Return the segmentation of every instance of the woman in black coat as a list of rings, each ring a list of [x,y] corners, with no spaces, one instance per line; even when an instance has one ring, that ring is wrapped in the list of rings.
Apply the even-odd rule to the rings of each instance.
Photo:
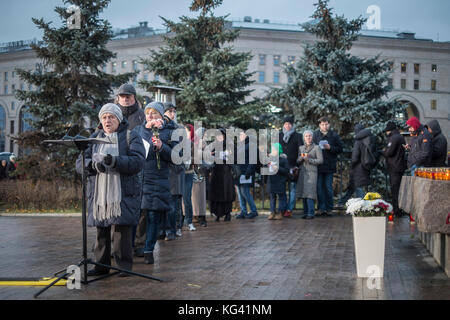
[[[150,264],[154,263],[153,251],[158,237],[160,224],[166,213],[171,210],[171,204],[172,199],[170,190],[169,175],[169,165],[171,162],[172,149],[175,143],[170,141],[173,130],[169,128],[163,120],[164,112],[164,106],[159,102],[152,102],[146,106],[144,111],[146,116],[147,121],[145,125],[138,126],[136,130],[141,136],[143,140],[147,142],[149,147],[143,170],[143,177],[141,209],[146,211],[147,219],[147,225],[146,240],[144,250],[144,257],[145,263]],[[157,131],[159,136],[155,136]]]
[[[93,134],[92,137],[108,139],[114,143],[108,144],[90,144],[85,153],[85,160],[86,168],[89,172],[87,189],[88,205],[88,225],[97,227],[97,239],[94,251],[96,262],[105,265],[111,265],[111,226],[114,226],[114,257],[119,269],[132,270],[132,229],[138,222],[140,214],[140,196],[141,186],[138,174],[143,168],[145,150],[141,137],[134,131],[128,131],[128,122],[123,118],[121,110],[117,105],[110,103],[103,106],[99,113],[102,128]],[[94,276],[108,273],[110,269],[97,265],[94,269],[90,270],[88,276]],[[81,157],[77,161],[77,170],[81,173]]]
[[[223,160],[223,164],[218,164],[216,163],[212,169],[210,177],[210,188],[209,192],[210,208],[211,213],[216,216],[216,221],[220,221],[221,216],[225,216],[224,221],[230,221],[231,219],[232,204],[235,199],[235,191],[231,169],[231,165],[225,163],[228,158],[232,156],[230,151],[226,151],[226,132],[224,128],[219,129],[220,134],[216,137],[217,141],[223,142],[223,150],[221,155],[217,155]]]

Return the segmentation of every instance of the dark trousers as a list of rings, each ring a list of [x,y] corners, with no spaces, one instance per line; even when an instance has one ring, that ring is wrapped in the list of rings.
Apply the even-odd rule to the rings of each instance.
[[[167,213],[161,223],[160,230],[160,234],[164,232],[167,236],[170,233],[175,234],[177,229],[182,229],[182,222],[181,218],[182,214],[182,195],[171,195],[172,199],[170,204],[171,208]]]
[[[159,235],[159,231],[161,222],[165,217],[166,216],[165,212],[152,211],[148,211],[147,214],[147,231],[144,252],[153,252],[155,246]]]
[[[278,208],[278,213],[279,213],[283,214],[286,210],[287,204],[287,198],[286,193],[279,193],[281,194],[274,193],[270,193],[270,211],[274,213],[275,211],[276,213],[276,206],[277,196],[279,201]]]
[[[399,216],[400,215],[400,211],[398,206],[399,188],[400,190],[401,181],[403,173],[395,172],[391,172],[390,174],[389,172],[390,184],[392,198],[392,202],[395,216]]]
[[[133,246],[135,249],[142,248],[145,246],[147,227],[147,215],[146,217],[147,211],[145,210],[141,210],[141,213],[138,224],[137,226],[133,227]]]
[[[116,225],[114,227],[114,232],[113,253],[117,267],[126,270],[131,270],[133,262],[132,247],[132,226]],[[94,252],[96,262],[106,265],[111,265],[111,226],[107,227],[97,227],[97,237]],[[101,271],[106,271],[101,267],[96,266],[95,269]]]

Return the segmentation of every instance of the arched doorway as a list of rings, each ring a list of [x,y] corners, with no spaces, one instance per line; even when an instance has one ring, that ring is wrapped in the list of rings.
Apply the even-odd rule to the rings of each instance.
[[[0,105],[0,152],[4,152],[5,150],[6,129],[6,112],[4,107]]]
[[[30,124],[28,120],[33,119],[33,116],[28,111],[27,112],[28,108],[27,106],[23,106],[20,111],[19,116],[19,133],[21,133],[32,130],[33,127]],[[27,148],[20,147],[19,150],[19,156],[27,155],[31,153],[31,149]]]

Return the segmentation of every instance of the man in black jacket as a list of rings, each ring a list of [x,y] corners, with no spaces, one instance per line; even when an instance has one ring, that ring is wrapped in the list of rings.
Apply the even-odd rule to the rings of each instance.
[[[405,157],[405,151],[403,145],[407,144],[406,143],[404,137],[400,134],[394,122],[388,122],[385,131],[388,137],[387,144],[386,148],[383,151],[383,155],[386,160],[386,168],[389,175],[392,200],[395,215],[400,217],[401,213],[398,207],[398,202],[399,190],[403,174],[407,167]]]
[[[283,125],[283,129],[279,136],[279,143],[281,144],[284,154],[286,154],[289,166],[290,173],[288,177],[288,190],[289,197],[286,211],[283,213],[285,217],[291,217],[296,203],[296,191],[297,179],[294,179],[293,173],[293,169],[298,166],[296,162],[298,158],[299,149],[303,144],[303,140],[301,135],[295,131],[294,124],[294,118],[291,116],[287,116],[289,117],[284,118]]]
[[[129,123],[128,130],[133,130],[137,126],[145,123],[145,115],[143,110],[137,101],[136,96],[136,91],[133,85],[127,83],[120,86],[117,95],[116,103],[120,108],[122,110],[123,116]]]
[[[445,167],[447,158],[447,141],[446,137],[442,134],[440,126],[438,120],[431,120],[427,125],[428,130],[432,137],[432,157],[430,165],[432,167]]]
[[[144,112],[138,103],[136,97],[136,91],[133,85],[126,83],[121,85],[117,94],[116,103],[121,109],[123,116],[128,122],[128,130],[132,130],[136,127],[145,123],[145,114]],[[133,233],[135,234],[134,241],[135,254],[141,258],[143,255],[143,248],[145,244],[147,225],[147,219],[144,211],[142,210],[138,225],[134,228]]]
[[[416,117],[411,117],[407,122],[408,130],[412,138],[410,145],[406,145],[406,149],[410,151],[409,152],[407,162],[408,168],[413,172],[416,168],[421,167],[430,167],[432,156],[432,137],[430,133],[424,127]]]
[[[343,152],[343,147],[342,142],[338,134],[334,131],[330,129],[330,124],[327,117],[323,117],[319,119],[319,130],[316,130],[313,135],[313,142],[321,147],[323,154],[323,164],[318,166],[318,173],[317,190],[319,215],[327,216],[331,213],[334,206],[333,191],[333,175],[336,171],[337,155]]]

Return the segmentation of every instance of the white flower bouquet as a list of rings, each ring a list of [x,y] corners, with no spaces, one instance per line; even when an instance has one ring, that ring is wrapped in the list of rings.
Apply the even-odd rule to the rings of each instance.
[[[359,198],[353,198],[348,200],[346,204],[347,208],[346,213],[351,215],[360,217],[364,217],[385,216],[393,213],[393,208],[391,204],[381,199],[380,195],[376,193],[367,193],[363,199]]]

